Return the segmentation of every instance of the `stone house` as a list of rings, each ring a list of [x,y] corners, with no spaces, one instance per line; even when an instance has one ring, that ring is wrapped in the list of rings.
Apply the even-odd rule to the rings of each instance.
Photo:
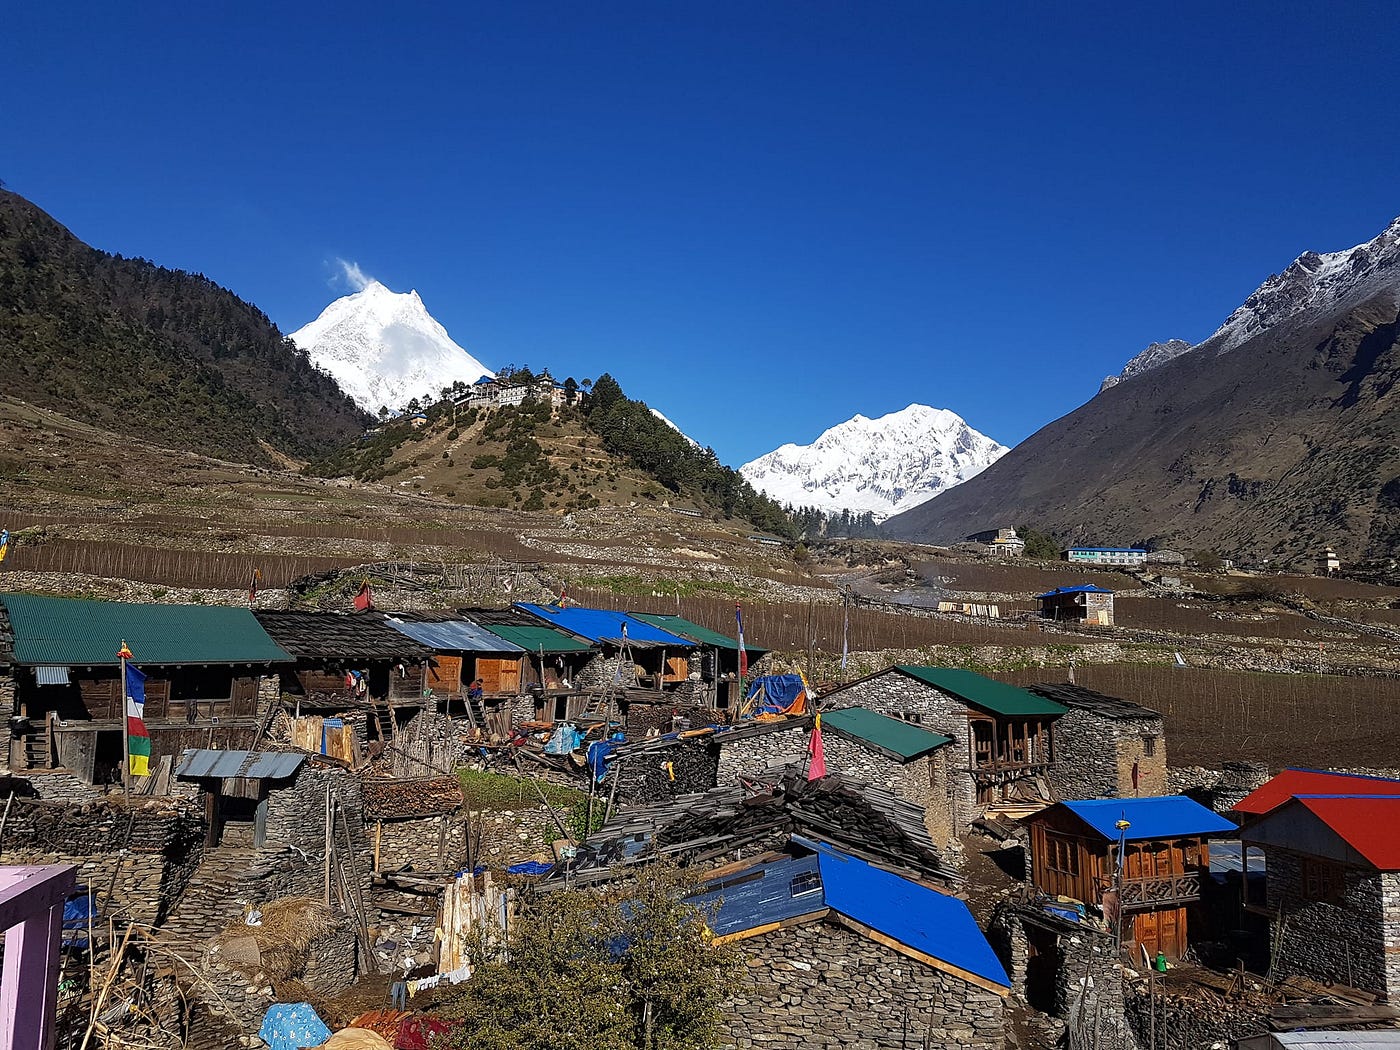
[[[1163,715],[1145,707],[1071,683],[1055,684],[1029,685],[1030,692],[1066,707],[1067,711],[1055,724],[1055,761],[1048,777],[1058,798],[1081,799],[1155,796],[1167,793],[1167,758]]]
[[[1209,837],[1233,837],[1236,825],[1185,796],[1161,796],[1146,798],[1062,801],[1026,819],[1030,834],[1031,880],[1036,890],[1049,897],[1067,897],[1101,909],[1111,928],[1121,921],[1124,943],[1140,946],[1151,956],[1183,957],[1189,944],[1188,916],[1201,899],[1201,880],[1209,869]]]
[[[742,941],[748,963],[743,981],[727,1004],[718,1042],[725,1047],[785,1050],[858,1047],[1001,1048],[1004,1044],[1004,1008],[1010,980],[964,902],[824,845],[808,842],[809,850],[745,867],[731,866],[694,902],[714,911],[709,923],[719,941]]]
[[[940,849],[957,849],[957,824],[954,794],[949,776],[947,758],[952,739],[911,723],[859,707],[830,710],[821,714],[824,760],[829,771],[885,789],[920,808],[931,838]]]
[[[254,614],[261,626],[293,659],[281,672],[280,692],[298,717],[303,712],[326,714],[360,710],[369,713],[369,737],[388,741],[397,727],[424,707],[427,669],[433,650],[385,624],[380,616],[374,612],[288,611],[258,610]]]
[[[461,783],[455,775],[407,779],[365,778],[362,782],[366,833],[372,842],[372,872],[410,870],[416,874],[447,874],[460,870],[467,862],[466,824],[461,818],[463,799]]]
[[[1055,721],[1067,712],[1063,705],[1021,689],[966,670],[899,664],[828,693],[822,703],[827,708],[858,706],[911,723],[954,741],[945,750],[953,826],[959,834],[988,812],[1049,802],[1049,776],[1055,757]]]
[[[1084,623],[1096,626],[1113,626],[1115,621],[1114,614],[1114,592],[1091,584],[1083,584],[1067,587],[1060,587],[1036,596],[1041,604],[1040,614],[1042,618],[1056,621]]]
[[[172,761],[190,746],[248,746],[256,735],[260,716],[277,691],[277,673],[292,660],[265,632],[247,609],[212,606],[110,602],[7,594],[0,597],[0,713],[9,720],[9,769],[34,773],[68,773],[87,786],[119,782],[122,776],[124,711],[119,652],[125,642],[133,657],[130,662],[145,674],[144,720],[151,737],[151,772],[157,774],[164,758]]]
[[[1275,952],[1272,976],[1302,975],[1321,982],[1348,985],[1400,1002],[1400,840],[1393,831],[1400,818],[1400,781],[1305,770],[1286,770],[1240,802],[1233,812],[1245,820],[1241,835],[1246,873],[1263,858],[1265,899],[1248,898],[1246,908],[1269,917]]]
[[[699,681],[701,688],[691,699],[701,706],[720,711],[738,712],[742,705],[739,650],[737,640],[677,615],[668,614],[630,613],[632,617],[691,641],[699,648],[691,662],[691,678]],[[751,668],[769,652],[765,649],[745,644],[746,665]]]

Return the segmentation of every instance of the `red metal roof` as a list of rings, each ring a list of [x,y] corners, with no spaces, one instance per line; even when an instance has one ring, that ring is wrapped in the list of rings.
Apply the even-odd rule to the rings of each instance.
[[[1400,836],[1395,836],[1394,829],[1400,819],[1400,794],[1384,797],[1347,795],[1305,795],[1297,798],[1297,802],[1308,809],[1349,845],[1378,869],[1384,871],[1400,871]]]
[[[1284,770],[1240,801],[1231,811],[1248,816],[1257,816],[1269,812],[1297,795],[1383,796],[1400,794],[1400,780],[1371,776],[1305,769],[1290,768]]]

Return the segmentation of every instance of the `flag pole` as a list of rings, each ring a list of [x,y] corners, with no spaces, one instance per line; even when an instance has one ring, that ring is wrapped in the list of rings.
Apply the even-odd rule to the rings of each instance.
[[[124,638],[119,652],[120,664],[121,712],[123,735],[123,757],[122,776],[124,799],[129,805],[130,793],[130,758],[129,719],[128,715],[129,701],[126,669],[129,650]]]

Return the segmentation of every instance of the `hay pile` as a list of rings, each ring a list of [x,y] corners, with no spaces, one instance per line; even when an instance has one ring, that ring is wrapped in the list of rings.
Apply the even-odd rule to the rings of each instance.
[[[307,897],[287,897],[261,905],[261,925],[252,926],[240,921],[214,937],[208,951],[228,965],[250,974],[257,971],[277,982],[305,974],[312,944],[337,930],[343,922],[331,909],[316,899]]]

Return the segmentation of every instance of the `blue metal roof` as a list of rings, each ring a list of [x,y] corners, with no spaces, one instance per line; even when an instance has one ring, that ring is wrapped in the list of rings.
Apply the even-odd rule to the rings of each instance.
[[[1072,547],[1067,549],[1067,552],[1085,552],[1108,553],[1137,553],[1146,554],[1147,550],[1139,548],[1094,547]]]
[[[1090,584],[1084,584],[1067,587],[1060,587],[1036,596],[1038,600],[1063,594],[1082,593],[1098,593],[1113,594],[1113,591]]]
[[[485,629],[465,620],[426,622],[406,622],[391,616],[385,620],[386,625],[417,642],[436,650],[493,653],[524,653],[522,648]]]
[[[696,643],[621,612],[573,606],[563,608],[526,603],[516,603],[514,607],[526,612],[551,625],[592,642],[620,643],[625,625],[627,641],[645,646],[661,645],[684,649],[696,649]]]
[[[719,900],[719,911],[710,922],[717,936],[732,935],[828,908],[913,950],[1002,987],[1010,987],[1008,976],[964,902],[883,870],[819,842],[794,836],[794,842],[815,852],[811,856],[773,861],[729,878],[694,901],[701,906]]]
[[[1115,825],[1120,819],[1129,821],[1126,841],[1235,833],[1238,826],[1184,795],[1156,797],[1067,801],[1060,803],[1106,839],[1116,841],[1120,833]]]

